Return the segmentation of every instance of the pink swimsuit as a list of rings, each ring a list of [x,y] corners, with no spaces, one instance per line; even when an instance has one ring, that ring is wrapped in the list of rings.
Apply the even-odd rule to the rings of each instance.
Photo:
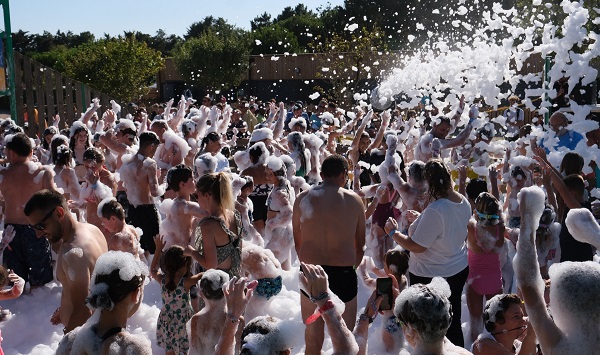
[[[474,252],[470,249],[468,249],[468,257],[469,273],[467,281],[476,292],[480,295],[490,295],[502,290],[502,274],[500,266],[499,254],[492,252],[492,251],[480,254]],[[497,225],[496,232],[497,238],[498,236],[499,229]],[[476,229],[475,230],[475,237],[477,238]]]

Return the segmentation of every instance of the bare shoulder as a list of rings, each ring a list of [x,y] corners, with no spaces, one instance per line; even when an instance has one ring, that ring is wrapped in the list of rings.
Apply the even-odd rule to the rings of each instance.
[[[477,355],[481,354],[485,354],[508,353],[504,347],[499,343],[494,340],[490,339],[477,339],[473,344],[473,353]],[[471,354],[470,352],[466,352],[466,354]],[[455,346],[451,345],[457,348],[459,348]],[[464,352],[460,354],[465,354]],[[460,348],[461,349],[467,351],[464,349]]]
[[[115,353],[115,350],[118,349],[117,354],[131,354],[148,355],[152,354],[151,344],[150,340],[140,336],[126,332],[121,332],[115,336],[113,342],[108,342],[103,346],[103,350],[108,350],[112,353]]]

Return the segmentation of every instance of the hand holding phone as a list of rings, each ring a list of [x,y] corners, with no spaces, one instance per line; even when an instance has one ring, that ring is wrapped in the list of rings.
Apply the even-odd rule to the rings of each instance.
[[[380,305],[379,310],[391,310],[394,301],[393,299],[392,284],[392,280],[389,276],[384,278],[377,278],[376,283],[376,290],[378,296],[383,296],[383,299]]]

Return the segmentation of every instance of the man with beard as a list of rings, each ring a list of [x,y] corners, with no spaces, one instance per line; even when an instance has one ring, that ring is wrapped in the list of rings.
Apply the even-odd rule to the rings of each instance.
[[[35,193],[24,206],[24,213],[30,225],[34,230],[38,238],[46,238],[51,243],[60,245],[56,265],[56,277],[63,287],[60,306],[50,319],[53,324],[63,324],[65,334],[78,326],[83,325],[92,313],[85,302],[90,286],[90,280],[97,258],[108,250],[106,240],[99,228],[91,224],[78,222],[70,211],[63,195],[53,190],[42,190]]]

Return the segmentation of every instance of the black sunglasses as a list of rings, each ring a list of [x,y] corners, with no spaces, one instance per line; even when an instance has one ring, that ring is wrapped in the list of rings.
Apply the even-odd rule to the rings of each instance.
[[[47,213],[41,221],[34,225],[28,225],[32,228],[41,231],[45,230],[45,223],[50,217],[54,212],[57,206],[55,206]]]

